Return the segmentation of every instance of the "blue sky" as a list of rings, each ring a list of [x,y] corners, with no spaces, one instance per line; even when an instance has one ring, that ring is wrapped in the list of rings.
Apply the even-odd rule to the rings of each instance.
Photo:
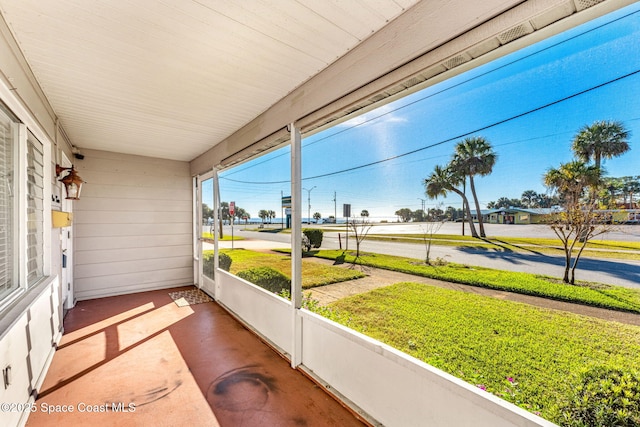
[[[425,196],[422,182],[437,164],[444,165],[449,161],[455,144],[465,136],[483,136],[491,142],[498,156],[492,175],[475,179],[481,206],[500,197],[519,198],[523,191],[531,189],[543,194],[542,176],[546,170],[571,159],[570,142],[578,129],[597,120],[620,120],[631,132],[631,150],[621,157],[605,161],[604,166],[610,176],[640,175],[640,5],[636,4],[450,79],[310,137],[303,139],[302,164],[303,188],[311,190],[311,213],[320,212],[324,218],[334,213],[334,191],[340,218],[343,203],[350,203],[356,216],[365,208],[373,218],[394,218],[394,212],[401,208],[420,209]],[[275,210],[280,217],[280,195],[290,195],[289,146],[220,173],[222,201],[234,201],[256,218],[260,209]],[[461,207],[461,199],[454,194],[437,200],[426,200],[426,207],[431,208],[442,202],[446,206]],[[307,216],[308,191],[303,191],[303,217]],[[204,202],[210,205],[211,197],[204,196]],[[382,161],[367,168],[359,166]]]

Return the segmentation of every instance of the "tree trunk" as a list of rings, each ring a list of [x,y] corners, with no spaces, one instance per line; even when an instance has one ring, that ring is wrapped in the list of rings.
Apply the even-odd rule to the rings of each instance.
[[[477,238],[479,237],[475,228],[471,215],[468,201],[465,194],[461,191],[453,187],[453,191],[457,193],[458,195],[462,197],[465,207],[466,211],[466,215],[468,219],[472,236],[472,237]]]
[[[480,236],[484,238],[486,235],[484,228],[482,214],[480,210],[480,207],[477,196],[474,183],[473,177],[472,174],[469,178],[470,186],[475,205],[478,218],[479,225],[480,231]]]
[[[569,249],[566,245],[565,247],[565,267],[564,272],[563,283],[567,283],[567,284],[571,283],[569,275],[571,267],[571,249]]]

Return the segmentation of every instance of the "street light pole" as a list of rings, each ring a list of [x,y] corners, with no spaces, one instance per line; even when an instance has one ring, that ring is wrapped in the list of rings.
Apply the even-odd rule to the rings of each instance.
[[[311,208],[310,199],[310,194],[312,190],[316,188],[316,186],[314,186],[310,189],[303,188],[303,190],[307,191],[308,193],[308,218],[309,224],[311,224],[310,219],[310,212]]]

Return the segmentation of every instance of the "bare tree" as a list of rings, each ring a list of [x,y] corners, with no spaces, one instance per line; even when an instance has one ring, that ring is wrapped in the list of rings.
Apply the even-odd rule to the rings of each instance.
[[[618,227],[610,223],[605,213],[596,211],[593,204],[590,206],[566,206],[564,210],[551,215],[550,226],[562,243],[565,255],[565,269],[563,279],[563,283],[575,284],[575,274],[577,266],[583,251],[590,240],[597,236],[613,231]]]
[[[430,253],[433,237],[440,229],[444,225],[445,219],[438,221],[428,222],[420,227],[422,231],[422,235],[425,246],[426,252],[425,262],[428,266],[431,264]]]
[[[354,220],[348,223],[349,227],[352,231],[356,241],[356,256],[354,262],[355,263],[359,257],[360,253],[360,246],[361,242],[365,240],[367,236],[373,225],[365,216],[363,219],[359,221],[354,219]]]
[[[562,210],[550,215],[549,225],[562,243],[565,255],[565,268],[563,282],[575,285],[575,272],[582,253],[589,240],[599,235],[612,231],[614,227],[610,223],[605,213],[596,210],[597,203],[594,197],[596,193],[594,189],[598,187],[600,172],[597,167],[587,165],[580,161],[567,162],[556,169],[549,169],[544,176],[545,184],[559,193],[564,201]]]

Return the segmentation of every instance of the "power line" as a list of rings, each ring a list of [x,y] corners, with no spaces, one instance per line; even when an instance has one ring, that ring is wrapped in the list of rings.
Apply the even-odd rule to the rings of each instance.
[[[524,112],[492,123],[488,125],[446,139],[441,141],[400,154],[364,164],[341,170],[304,178],[302,178],[302,181],[328,177],[368,167],[404,157],[451,142],[455,140],[461,139],[482,131],[498,126],[534,113],[577,97],[638,74],[640,69],[592,87]],[[226,177],[221,177],[221,179],[246,184],[280,184],[289,183],[291,180],[265,182],[236,180]]]
[[[569,42],[597,30],[627,18],[635,14],[640,13],[640,11],[634,11],[627,14],[584,31],[573,36],[559,41],[541,49],[503,64],[450,86],[446,87],[410,102],[371,118],[328,135],[302,145],[305,148],[320,142],[364,125],[383,117],[448,91],[500,70],[524,60],[535,56],[556,47]],[[289,153],[285,152],[256,163],[249,165],[244,168],[229,172],[227,176],[241,172],[267,162],[272,161]],[[278,184],[283,182],[274,182]]]

